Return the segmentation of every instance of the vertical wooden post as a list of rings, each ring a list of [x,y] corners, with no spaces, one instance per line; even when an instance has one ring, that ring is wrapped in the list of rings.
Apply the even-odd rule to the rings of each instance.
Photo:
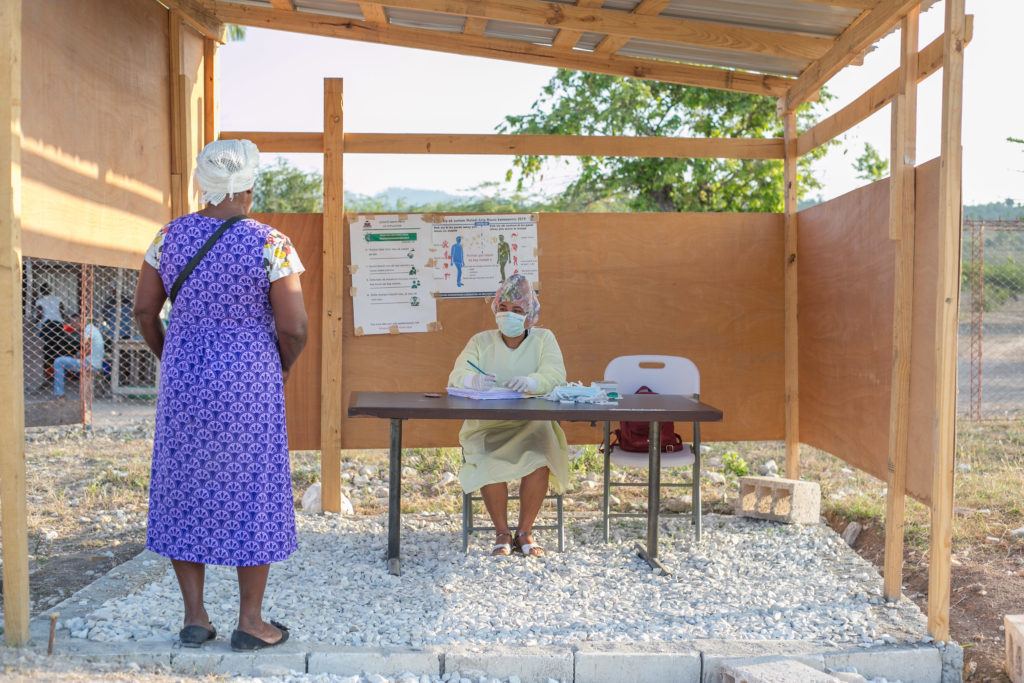
[[[324,511],[340,512],[341,427],[343,403],[342,362],[342,326],[345,300],[343,292],[345,247],[344,238],[343,157],[343,79],[327,77],[324,81],[324,129],[323,172],[324,194],[323,221],[323,263],[321,381],[321,463],[322,505]]]
[[[217,64],[217,42],[210,38],[204,38],[204,92],[203,96],[204,110],[204,146],[217,139],[218,131],[218,106],[216,88]]]
[[[798,371],[798,318],[797,259],[798,245],[797,220],[798,190],[797,166],[798,162],[797,141],[797,121],[795,111],[783,111],[785,157],[784,162],[784,285],[785,307],[784,319],[785,417],[786,478],[797,479],[800,475],[799,410]]]
[[[182,151],[184,144],[185,123],[183,119],[184,110],[181,105],[184,94],[182,90],[180,77],[182,70],[181,38],[182,22],[179,10],[168,11],[168,40],[169,58],[168,69],[170,94],[169,98],[171,143],[170,152],[171,208],[172,216],[180,216],[187,211],[187,193],[186,182],[183,178]]]
[[[24,436],[24,390],[22,338],[23,326],[21,294],[22,288],[21,215],[21,64],[22,0],[7,0],[0,4],[0,318],[5,322],[0,327],[0,389],[3,393],[4,408],[0,413],[0,531],[2,535],[4,632],[6,642],[13,646],[25,645],[29,636],[29,587]]]
[[[947,640],[949,636],[950,579],[953,506],[953,477],[955,442],[955,401],[957,373],[957,328],[960,278],[961,196],[962,161],[961,135],[963,91],[963,53],[965,41],[965,0],[946,0],[944,47],[941,141],[938,224],[938,282],[936,308],[935,354],[937,373],[933,402],[936,438],[931,495],[931,529],[928,604],[928,627],[930,635],[938,640]]]
[[[885,530],[884,581],[884,594],[887,600],[898,600],[901,595],[904,543],[905,497],[908,441],[910,414],[909,410],[914,260],[917,73],[920,7],[914,7],[901,22],[901,56],[897,91],[891,106],[889,235],[895,242],[893,330],[893,341],[889,423],[887,500]]]

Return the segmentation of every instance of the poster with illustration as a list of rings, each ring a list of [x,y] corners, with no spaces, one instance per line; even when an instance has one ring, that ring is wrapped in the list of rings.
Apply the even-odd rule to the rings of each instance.
[[[432,331],[438,329],[434,279],[434,269],[430,266],[432,238],[432,225],[413,215],[387,215],[365,216],[355,216],[350,225],[350,240],[353,310],[355,335],[389,334]]]
[[[431,252],[436,290],[439,297],[488,297],[493,295],[499,283],[512,274],[521,273],[535,284],[539,284],[537,214],[509,214],[505,215],[424,215],[432,225],[432,243]]]

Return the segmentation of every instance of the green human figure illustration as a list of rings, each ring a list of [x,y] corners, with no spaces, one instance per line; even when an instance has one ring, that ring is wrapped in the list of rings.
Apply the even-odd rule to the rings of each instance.
[[[502,282],[506,279],[505,268],[510,259],[510,249],[509,244],[504,239],[503,235],[499,235],[498,238],[499,242],[497,255],[500,272]]]

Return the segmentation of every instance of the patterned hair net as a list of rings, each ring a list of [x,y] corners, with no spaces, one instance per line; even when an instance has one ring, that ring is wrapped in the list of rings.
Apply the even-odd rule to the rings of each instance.
[[[492,301],[492,310],[497,314],[500,303],[504,302],[513,306],[518,305],[523,309],[527,325],[534,325],[539,321],[541,305],[528,279],[521,274],[514,274],[506,279],[498,288]]]
[[[250,190],[254,185],[259,162],[259,151],[256,145],[248,140],[217,140],[206,145],[197,157],[196,179],[202,192],[203,202],[215,205],[238,192]]]

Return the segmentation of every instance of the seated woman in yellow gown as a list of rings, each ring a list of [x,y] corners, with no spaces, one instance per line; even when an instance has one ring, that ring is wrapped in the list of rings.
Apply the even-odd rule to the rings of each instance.
[[[564,492],[568,479],[568,450],[565,434],[556,422],[467,420],[459,433],[464,457],[459,479],[465,492],[480,491],[496,531],[496,541],[491,555],[510,555],[513,549],[528,556],[542,556],[545,550],[534,542],[532,528],[550,484],[556,492]],[[544,395],[567,380],[562,354],[551,330],[535,327],[539,319],[540,304],[528,280],[518,273],[506,279],[498,289],[492,302],[497,328],[473,335],[457,359],[449,378],[449,386],[485,390],[495,386],[503,386],[532,395]],[[520,478],[520,514],[514,539],[508,525],[508,482]],[[474,365],[486,374],[476,371]]]

